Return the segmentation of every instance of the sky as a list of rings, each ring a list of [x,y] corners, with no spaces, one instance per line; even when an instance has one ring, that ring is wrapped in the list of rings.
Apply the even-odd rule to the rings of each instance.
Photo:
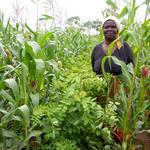
[[[57,0],[57,1],[59,5],[62,9],[66,10],[67,14],[69,17],[74,16],[80,16],[82,18],[87,19],[91,18],[89,19],[96,19],[102,17],[101,14],[101,10],[105,8],[106,7],[105,0]]]
[[[97,19],[102,20],[102,15],[101,11],[105,9],[106,7],[105,0],[53,0],[56,1],[57,7],[56,5],[56,10],[62,19],[62,22],[64,22],[66,18],[68,18],[74,16],[79,16],[83,21],[86,20],[95,20]],[[37,6],[34,2],[38,1],[36,0],[18,0],[19,5],[20,8],[23,8],[23,11],[21,12],[20,13],[23,19],[27,21],[30,26],[34,28],[36,23],[37,15]],[[17,0],[0,0],[0,10],[4,13],[6,18],[14,16],[14,12],[13,5],[17,3],[16,2]],[[44,0],[37,0],[39,1],[39,14],[42,13],[43,13]],[[141,8],[139,15],[138,15],[140,19],[142,19],[144,14],[144,8],[145,7]],[[123,4],[124,4],[123,1],[125,0],[119,0],[122,1],[120,7],[124,7]],[[138,3],[144,1],[142,0],[137,0]]]

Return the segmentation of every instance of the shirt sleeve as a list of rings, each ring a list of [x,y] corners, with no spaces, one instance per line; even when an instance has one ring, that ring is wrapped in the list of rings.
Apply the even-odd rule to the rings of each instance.
[[[91,57],[92,68],[94,72],[94,67],[95,57],[95,53],[96,47],[95,47],[92,52]]]
[[[131,48],[128,43],[125,42],[124,44],[124,48],[127,58],[127,64],[132,63],[133,63],[134,66],[133,55],[133,53]]]
[[[101,66],[100,68],[101,60],[101,56],[102,58],[101,53],[101,46],[100,45],[96,45],[94,49],[93,50],[92,54],[91,55],[91,59],[92,67],[93,71],[97,74],[101,74]]]

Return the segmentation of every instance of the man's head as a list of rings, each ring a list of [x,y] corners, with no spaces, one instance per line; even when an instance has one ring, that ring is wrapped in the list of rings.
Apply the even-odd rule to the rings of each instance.
[[[119,20],[115,17],[114,16],[110,16],[106,18],[102,23],[103,31],[105,37],[105,41],[106,40],[110,42],[114,41],[116,39],[120,29],[120,24]]]

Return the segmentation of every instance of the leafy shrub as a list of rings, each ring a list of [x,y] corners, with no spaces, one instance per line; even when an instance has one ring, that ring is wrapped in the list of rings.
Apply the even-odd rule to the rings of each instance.
[[[100,149],[106,145],[110,145],[110,148],[113,144],[113,140],[111,136],[111,131],[117,121],[116,114],[117,109],[116,104],[111,102],[107,104],[105,108],[102,108],[96,101],[97,93],[102,94],[107,92],[101,89],[106,85],[106,81],[101,80],[94,75],[88,65],[88,68],[85,63],[89,63],[85,61],[80,61],[82,57],[79,55],[78,59],[72,60],[72,64],[75,63],[71,70],[69,67],[64,70],[60,71],[60,74],[58,78],[54,77],[51,89],[51,97],[49,97],[49,102],[45,105],[38,106],[34,108],[32,119],[34,128],[41,128],[43,132],[42,137],[42,144],[45,145],[45,144],[50,145],[51,150],[55,144],[55,148],[59,145],[64,145],[64,148],[67,146],[72,146],[71,150],[72,149],[77,149],[78,146],[81,149]],[[68,141],[65,146],[63,143],[63,141]],[[80,70],[78,66],[78,65],[80,65]],[[64,139],[62,141],[59,139]],[[73,147],[74,144],[76,148]],[[73,62],[76,61],[76,63]],[[100,85],[103,84],[103,86]]]

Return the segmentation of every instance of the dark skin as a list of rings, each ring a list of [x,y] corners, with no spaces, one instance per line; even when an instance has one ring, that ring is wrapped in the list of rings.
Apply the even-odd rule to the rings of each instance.
[[[105,52],[107,52],[109,45],[109,44],[117,38],[118,31],[116,23],[112,20],[109,20],[105,22],[103,26],[103,31],[105,39],[104,38],[103,48]],[[113,50],[114,52],[116,48],[116,45]]]

